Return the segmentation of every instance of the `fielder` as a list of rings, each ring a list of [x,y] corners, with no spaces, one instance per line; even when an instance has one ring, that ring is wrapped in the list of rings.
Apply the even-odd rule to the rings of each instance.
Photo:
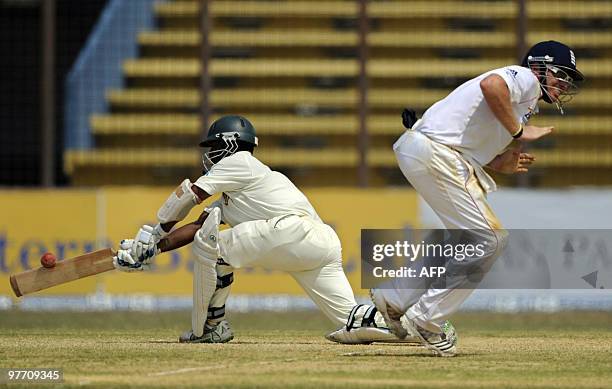
[[[115,262],[116,268],[123,271],[145,270],[158,253],[172,250],[193,242],[192,251],[194,256],[192,330],[180,336],[179,341],[193,343],[220,343],[230,341],[234,336],[225,318],[225,306],[233,279],[233,270],[247,266],[286,271],[295,279],[326,316],[336,325],[351,324],[345,332],[329,339],[343,343],[370,343],[374,341],[401,341],[385,327],[384,320],[375,307],[356,304],[353,292],[342,268],[341,244],[334,230],[323,222],[306,197],[286,176],[269,168],[252,155],[258,141],[253,125],[242,116],[224,116],[212,124],[206,137],[199,145],[205,148],[203,155],[205,174],[192,183],[187,179],[172,193],[157,213],[158,223],[155,227],[143,226],[134,238],[122,241]],[[221,194],[221,198],[205,209],[197,221],[183,226],[168,234],[174,225],[185,217],[193,207],[215,194]],[[219,223],[224,223],[232,227],[219,232]]]
[[[508,174],[526,172],[535,159],[533,155],[521,152],[521,146],[508,147],[512,141],[531,142],[551,133],[553,128],[527,125],[529,118],[538,112],[538,101],[542,100],[557,107],[563,115],[563,104],[569,101],[578,91],[577,82],[583,81],[583,75],[576,67],[575,54],[565,45],[555,41],[539,42],[530,49],[520,66],[510,66],[490,71],[462,84],[445,98],[431,106],[415,124],[399,138],[393,147],[401,170],[410,183],[433,209],[447,228],[477,231],[488,247],[483,259],[491,263],[501,254],[507,242],[508,233],[503,228],[487,202],[486,195],[496,189],[495,183],[482,167]],[[473,290],[462,286],[441,288],[411,288],[406,279],[392,282],[392,288],[371,290],[372,300],[391,330],[401,339],[409,334],[418,337],[423,345],[442,357],[456,355],[456,340],[445,335],[443,327],[447,318],[458,310]]]

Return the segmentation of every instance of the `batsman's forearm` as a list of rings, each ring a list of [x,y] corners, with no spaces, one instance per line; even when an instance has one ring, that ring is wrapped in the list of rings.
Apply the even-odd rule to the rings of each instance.
[[[171,231],[174,226],[179,222],[175,221],[171,221],[173,222],[161,223],[160,224],[160,225],[163,231],[167,233],[167,232]]]
[[[172,232],[168,235],[161,239],[157,246],[162,252],[170,251],[184,246],[192,242],[196,233],[201,226],[195,223],[190,223],[179,228]]]

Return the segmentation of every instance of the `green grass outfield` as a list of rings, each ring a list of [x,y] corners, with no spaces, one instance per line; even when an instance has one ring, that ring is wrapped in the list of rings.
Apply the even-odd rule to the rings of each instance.
[[[15,311],[0,311],[0,368],[64,368],[65,383],[53,385],[9,384],[4,387],[167,388],[197,387],[268,388],[309,387],[385,388],[390,387],[440,388],[612,388],[612,313],[571,312],[552,314],[501,314],[473,313],[459,314],[453,320],[460,334],[460,356],[453,358],[436,358],[424,349],[416,346],[381,344],[352,346],[329,343],[322,337],[331,326],[317,313],[234,314],[230,319],[237,336],[231,343],[220,345],[177,344],[178,334],[190,326],[190,312],[168,313],[31,313]]]

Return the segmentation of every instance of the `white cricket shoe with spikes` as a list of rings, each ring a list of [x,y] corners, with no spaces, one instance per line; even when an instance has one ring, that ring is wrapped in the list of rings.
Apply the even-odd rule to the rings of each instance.
[[[458,341],[458,336],[455,328],[450,321],[445,321],[442,327],[442,333],[433,333],[420,327],[406,316],[389,305],[380,290],[374,289],[370,289],[370,296],[374,304],[383,317],[390,330],[400,339],[419,340],[422,345],[435,352],[438,356],[450,357],[456,355],[456,348]]]
[[[421,344],[438,356],[445,357],[452,357],[456,355],[457,336],[455,331],[451,324],[452,329],[447,329],[452,336],[446,332],[436,333],[431,332],[419,326],[414,321],[403,315],[401,318],[402,325],[406,331],[417,335],[421,342]],[[451,323],[446,322],[444,328],[447,324]]]
[[[233,332],[227,321],[223,320],[216,325],[212,326],[205,324],[203,335],[200,337],[196,336],[191,330],[184,333],[179,337],[179,343],[226,343],[230,341],[234,338]]]

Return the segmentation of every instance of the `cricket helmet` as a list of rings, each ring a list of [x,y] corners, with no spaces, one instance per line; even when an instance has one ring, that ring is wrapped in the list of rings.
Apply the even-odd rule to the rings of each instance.
[[[213,122],[209,129],[207,134],[199,144],[199,146],[204,148],[203,159],[205,171],[209,171],[211,167],[222,159],[237,152],[242,148],[252,148],[258,146],[258,137],[257,139],[255,128],[249,120],[242,116],[236,115],[228,115],[220,118]]]
[[[548,103],[555,103],[562,114],[563,112],[563,105],[571,100],[576,93],[577,95],[579,88],[578,83],[584,80],[584,75],[576,68],[576,58],[574,52],[565,44],[553,40],[540,42],[531,47],[522,61],[521,66],[529,68],[537,73],[542,91],[544,101]],[[558,81],[557,86],[547,85],[547,78],[549,74]],[[559,98],[553,99],[550,93],[550,89],[557,89],[559,92]]]

